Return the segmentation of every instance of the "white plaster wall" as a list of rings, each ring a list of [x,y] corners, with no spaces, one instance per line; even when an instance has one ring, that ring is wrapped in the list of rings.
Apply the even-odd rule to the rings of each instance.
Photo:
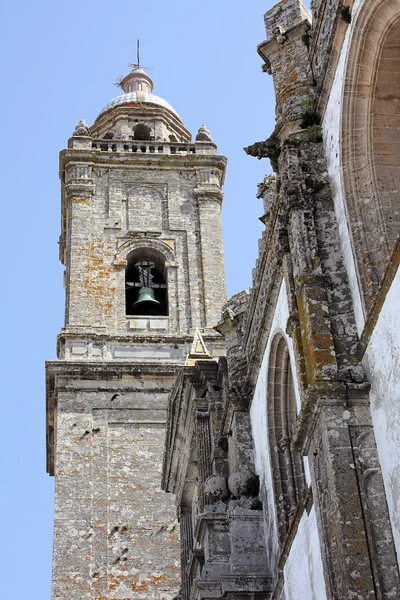
[[[279,548],[277,524],[277,517],[273,493],[273,483],[270,465],[271,463],[269,446],[267,442],[268,436],[266,406],[267,382],[267,371],[269,348],[270,344],[269,342],[267,351],[264,356],[257,382],[250,412],[251,423],[254,446],[255,472],[260,476],[260,487],[263,499],[265,523],[266,548],[269,548],[269,554],[268,558],[271,568],[274,569],[276,565],[276,561],[279,554]]]
[[[267,374],[270,349],[272,340],[278,332],[284,336],[288,344],[298,411],[300,408],[300,396],[292,340],[285,332],[289,311],[286,292],[286,285],[284,280],[281,287],[269,338],[258,378],[250,412],[255,453],[255,469],[260,478],[261,487],[263,494],[266,528],[266,547],[270,549],[270,566],[274,570],[279,554],[279,548],[277,522],[268,438],[267,405]],[[317,527],[314,510],[312,509],[309,516],[304,513],[293,545],[287,563],[287,578],[286,588],[287,599],[302,598],[321,600],[325,600],[325,589]],[[305,469],[307,484],[311,483],[308,464],[305,458]],[[301,573],[295,574],[297,567],[301,562]],[[301,582],[303,595],[299,594],[298,586]]]
[[[363,362],[368,377],[371,383],[371,390],[370,395],[373,424],[383,475],[397,554],[400,558],[400,275],[398,271],[387,296],[369,343]]]
[[[308,515],[304,512],[295,538],[292,545],[289,555],[284,568],[284,580],[285,600],[326,600],[325,583],[321,558],[317,525],[314,505]]]
[[[352,28],[348,27],[344,41],[323,123],[323,134],[325,154],[327,158],[327,166],[330,179],[343,254],[352,296],[357,328],[360,336],[364,326],[364,318],[355,264],[347,222],[347,213],[345,205],[341,165],[341,123],[343,88],[347,56]],[[362,2],[361,0],[356,0],[352,8],[353,22],[357,11]]]

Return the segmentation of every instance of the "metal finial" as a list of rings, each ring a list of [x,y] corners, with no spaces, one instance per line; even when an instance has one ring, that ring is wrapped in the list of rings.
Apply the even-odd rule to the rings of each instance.
[[[129,63],[128,66],[134,68],[140,68],[141,66],[140,63],[140,41],[138,38],[137,43],[137,63]],[[146,67],[142,67],[143,68],[147,70],[153,70],[152,68]]]

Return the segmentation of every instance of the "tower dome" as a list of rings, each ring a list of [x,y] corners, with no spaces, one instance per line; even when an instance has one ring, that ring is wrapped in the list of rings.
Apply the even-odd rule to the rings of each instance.
[[[170,111],[180,120],[179,116],[174,108],[166,101],[162,98],[153,94],[152,93],[154,85],[152,78],[139,66],[135,66],[132,71],[121,80],[120,85],[124,92],[107,103],[100,113],[100,115],[112,108],[119,105],[128,104],[139,104],[144,105],[148,104],[160,106]]]

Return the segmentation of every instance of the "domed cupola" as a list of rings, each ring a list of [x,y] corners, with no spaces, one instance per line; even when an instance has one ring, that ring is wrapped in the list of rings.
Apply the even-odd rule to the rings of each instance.
[[[164,99],[151,93],[153,88],[153,81],[141,68],[137,68],[123,78],[120,84],[125,93],[114,98],[103,108],[100,114],[101,115],[112,108],[116,106],[131,104],[136,104],[144,107],[148,105],[154,105],[165,108],[180,120],[179,116],[175,109]]]
[[[153,94],[153,79],[136,63],[131,71],[120,79],[117,83],[122,89],[124,93],[112,99],[102,110],[90,130],[91,135],[96,138],[119,139],[134,139],[156,141],[189,142],[191,138],[191,134],[185,127],[175,109],[164,99]]]
[[[143,92],[148,94],[152,93],[154,85],[152,80],[150,76],[140,67],[135,67],[132,71],[123,78],[120,83],[120,86],[126,94],[134,92]]]

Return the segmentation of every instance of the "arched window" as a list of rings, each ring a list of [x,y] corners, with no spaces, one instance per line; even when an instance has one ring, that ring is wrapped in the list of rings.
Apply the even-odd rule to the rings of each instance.
[[[140,123],[135,126],[133,130],[134,132],[134,140],[150,141],[151,137],[151,128],[145,124],[144,123]]]
[[[391,0],[372,0],[363,4],[352,28],[352,36],[349,48],[343,98],[342,131],[342,155],[344,186],[349,226],[365,314],[371,308],[400,228],[400,184],[399,151],[400,95],[399,89],[400,75],[400,4]]]
[[[162,254],[151,248],[137,248],[128,256],[125,277],[126,301],[126,314],[133,316],[143,316],[168,315],[168,305],[167,282],[165,263],[165,259]]]
[[[290,518],[294,512],[305,484],[304,469],[302,456],[291,448],[291,440],[297,417],[296,402],[288,347],[283,335],[278,334],[274,337],[271,347],[268,372],[267,408],[268,420],[268,431],[270,448],[271,462],[280,538],[282,543],[288,530]]]

